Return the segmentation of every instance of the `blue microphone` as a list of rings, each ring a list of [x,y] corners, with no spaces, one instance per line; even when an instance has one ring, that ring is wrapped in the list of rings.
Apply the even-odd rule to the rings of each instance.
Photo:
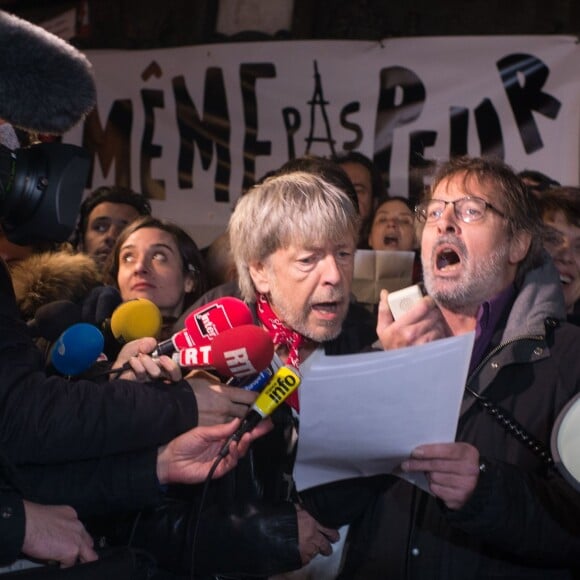
[[[54,368],[63,375],[72,376],[81,374],[92,366],[103,351],[104,343],[104,337],[100,330],[88,323],[77,323],[65,330],[53,345],[50,352],[50,361]]]

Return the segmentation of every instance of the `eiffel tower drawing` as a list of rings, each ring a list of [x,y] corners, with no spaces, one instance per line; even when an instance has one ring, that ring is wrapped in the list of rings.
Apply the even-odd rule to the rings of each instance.
[[[313,97],[308,103],[310,106],[310,131],[306,140],[307,145],[305,154],[309,154],[311,147],[314,142],[328,143],[333,156],[336,154],[334,145],[335,141],[332,137],[329,120],[326,111],[325,106],[329,104],[324,98],[320,76],[317,65],[317,61],[314,61],[314,69],[315,87]],[[326,136],[315,136],[315,125],[317,108],[320,112],[326,131]]]

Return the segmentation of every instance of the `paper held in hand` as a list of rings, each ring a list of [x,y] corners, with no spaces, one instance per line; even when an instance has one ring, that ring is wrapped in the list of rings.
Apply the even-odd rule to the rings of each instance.
[[[464,335],[442,339],[427,344],[388,351],[326,357],[321,351],[315,353],[302,365],[303,379],[300,389],[300,423],[298,447],[294,475],[298,491],[321,484],[354,477],[390,473],[403,476],[399,469],[400,464],[417,445],[430,443],[454,441],[474,338],[473,332]],[[422,475],[404,474],[405,478],[425,489],[425,480]]]
[[[378,304],[381,289],[385,288],[390,292],[412,285],[413,266],[415,253],[411,251],[386,251],[362,250],[358,249],[355,254],[354,273],[352,291],[358,301],[364,304]]]

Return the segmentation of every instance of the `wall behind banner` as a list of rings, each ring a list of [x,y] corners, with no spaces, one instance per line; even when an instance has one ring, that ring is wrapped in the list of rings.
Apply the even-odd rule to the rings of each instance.
[[[392,39],[379,42],[299,41],[208,45],[144,51],[86,51],[97,73],[98,106],[85,122],[65,138],[82,145],[94,156],[90,187],[113,182],[141,190],[152,199],[155,214],[179,221],[204,246],[222,231],[241,192],[268,171],[277,168],[288,159],[308,153],[326,155],[353,148],[377,159],[393,193],[416,199],[428,182],[433,162],[458,153],[499,155],[517,169],[538,169],[567,184],[578,182],[580,83],[580,50],[574,37],[535,36],[531,37],[468,37]]]
[[[413,0],[407,3],[396,0],[294,0],[290,27],[279,31],[284,38],[306,39],[376,40],[389,37],[460,35],[563,34],[576,35],[580,30],[580,3],[568,0],[512,0],[508,2],[497,0]],[[80,7],[79,12],[89,17],[79,22],[79,43],[85,48],[122,48],[145,49],[200,44],[228,40],[215,31],[220,5],[234,6],[238,19],[246,9],[256,11],[261,3],[253,0],[73,0],[0,0],[0,7],[18,13],[35,22],[45,20],[72,6]],[[261,0],[269,5],[264,18],[273,11],[270,6],[280,4],[285,7],[291,0]],[[246,30],[263,31],[269,30],[267,22],[260,29],[256,26]],[[238,34],[240,38],[248,40],[250,32]],[[256,22],[253,14],[251,22]]]

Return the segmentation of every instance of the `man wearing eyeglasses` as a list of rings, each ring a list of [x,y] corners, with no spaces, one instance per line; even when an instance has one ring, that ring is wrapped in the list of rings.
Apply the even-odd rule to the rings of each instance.
[[[345,563],[340,578],[349,579],[461,580],[479,578],[573,579],[580,548],[580,496],[554,469],[549,452],[551,429],[560,410],[580,389],[580,329],[565,322],[564,302],[557,272],[542,248],[542,224],[535,201],[512,170],[498,159],[460,158],[444,163],[436,173],[429,197],[416,208],[416,217],[424,223],[421,252],[425,286],[429,295],[394,321],[388,306],[386,290],[381,297],[377,333],[385,350],[419,344],[445,337],[475,331],[475,341],[456,441],[419,446],[402,463],[402,471],[426,473],[430,494],[403,480],[393,478],[359,524],[351,527]]]

